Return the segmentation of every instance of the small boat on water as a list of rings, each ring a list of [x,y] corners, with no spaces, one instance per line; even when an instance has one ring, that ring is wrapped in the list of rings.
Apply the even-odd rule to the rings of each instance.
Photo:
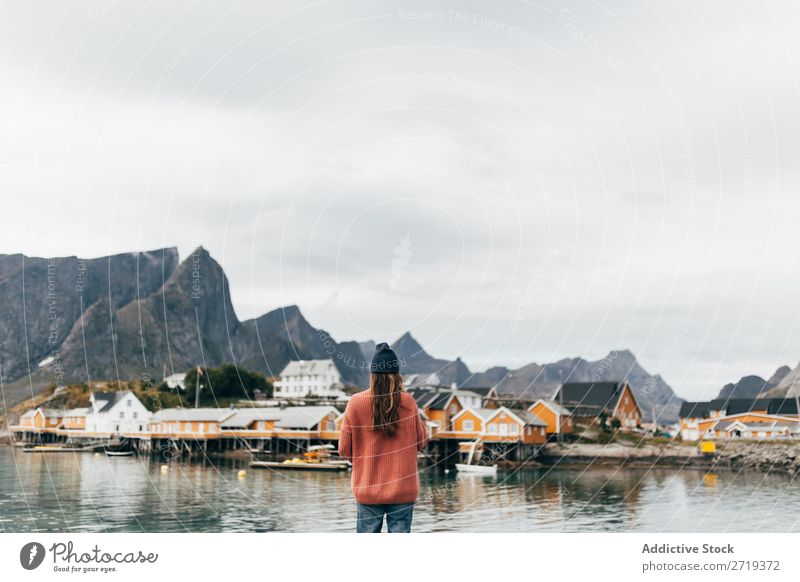
[[[490,475],[497,475],[497,465],[485,465],[463,464],[456,464],[456,468],[459,473],[481,474]]]
[[[477,440],[471,442],[459,443],[460,448],[465,449],[468,453],[466,463],[458,463],[454,466],[459,473],[474,474],[493,475],[497,475],[497,465],[491,465],[479,464],[480,456],[480,451],[476,456],[476,452],[479,443]]]
[[[309,447],[307,452],[303,453],[303,458],[293,458],[282,461],[268,461],[254,460],[250,462],[250,467],[255,468],[262,468],[284,470],[338,471],[345,471],[350,469],[351,465],[349,461],[342,459],[337,459],[333,458],[331,451],[335,448],[331,445],[317,445]]]
[[[116,457],[120,457],[131,456],[135,453],[131,450],[105,450],[106,456]]]
[[[113,457],[121,457],[132,456],[134,453],[129,441],[125,440],[114,440],[105,445],[104,450],[106,456]]]

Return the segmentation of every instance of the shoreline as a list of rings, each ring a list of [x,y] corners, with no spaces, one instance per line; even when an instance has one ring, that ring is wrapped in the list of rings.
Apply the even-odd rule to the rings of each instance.
[[[717,443],[717,453],[711,457],[698,454],[695,446],[676,444],[660,446],[649,445],[640,447],[616,445],[547,445],[543,454],[536,462],[544,467],[561,468],[611,467],[644,468],[656,467],[665,469],[738,470],[748,469],[764,473],[774,472],[794,474],[800,473],[800,443],[754,442],[736,442],[726,441]]]
[[[548,444],[539,458],[520,462],[503,460],[498,463],[501,467],[534,469],[541,468],[575,469],[598,468],[625,468],[640,469],[656,467],[660,469],[727,470],[752,470],[765,473],[775,472],[793,474],[800,474],[800,443],[750,442],[718,442],[717,453],[713,456],[698,455],[696,446],[677,443],[662,445],[628,446],[617,444]],[[251,456],[246,450],[214,452],[209,457],[230,460],[248,461]],[[0,433],[0,447],[13,447],[10,433]],[[280,455],[287,458],[295,455]]]

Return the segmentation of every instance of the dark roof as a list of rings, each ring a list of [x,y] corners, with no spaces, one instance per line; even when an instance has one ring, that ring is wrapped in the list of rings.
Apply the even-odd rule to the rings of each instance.
[[[718,398],[710,401],[708,404],[710,411],[719,411],[723,412],[727,415],[739,414],[749,412],[756,410],[768,410],[770,399],[762,398],[733,398],[729,399],[723,398]]]
[[[794,415],[798,414],[797,401],[793,398],[788,398],[784,399],[780,398],[774,398],[769,401],[768,413],[776,415]]]
[[[709,403],[709,411],[724,411],[726,410],[729,399],[722,398],[712,399]]]
[[[508,409],[509,412],[515,415],[522,420],[525,425],[540,426],[546,427],[547,423],[545,422],[535,414],[523,409]]]
[[[407,390],[412,396],[421,410],[426,409],[443,410],[451,397],[459,393],[453,391],[449,388],[427,387],[418,387]],[[472,391],[470,389],[465,391]]]
[[[730,399],[727,406],[726,413],[728,415],[750,412],[756,410],[768,410],[770,399]]]
[[[715,399],[708,402],[683,402],[679,414],[680,418],[708,418],[711,411],[721,411],[726,415],[740,414],[755,411],[765,411],[769,414],[778,415],[798,415],[796,401],[792,398],[756,398],[752,399]]]
[[[707,418],[709,415],[709,402],[692,402],[684,401],[681,406],[679,413],[679,418]]]
[[[624,388],[627,384],[623,382],[590,382],[586,383],[564,383],[554,396],[553,401],[562,404],[574,414],[578,416],[597,416],[604,412],[609,415],[615,407]],[[563,400],[560,394],[563,390]]]
[[[98,412],[105,412],[111,409],[128,391],[120,391],[116,392],[94,392],[94,399],[100,403],[104,403],[103,406],[98,409]]]
[[[442,392],[436,395],[436,397],[428,402],[426,406],[427,408],[436,410],[440,410],[444,409],[446,405],[448,400],[453,396],[453,393],[448,391],[449,392]]]
[[[416,388],[408,390],[408,393],[414,398],[417,403],[418,407],[421,409],[425,407],[424,405],[434,397],[435,397],[436,393],[430,390]]]

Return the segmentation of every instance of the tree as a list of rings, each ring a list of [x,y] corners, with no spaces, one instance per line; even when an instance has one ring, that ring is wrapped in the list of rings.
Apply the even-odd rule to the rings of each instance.
[[[200,383],[202,387],[200,394],[200,403],[216,405],[223,401],[254,398],[255,390],[259,390],[268,396],[272,396],[272,386],[261,373],[243,369],[231,364],[224,364],[218,368],[204,368],[200,377]],[[193,395],[188,399],[192,402],[197,376],[197,368],[192,368],[187,372],[185,383],[187,395]]]

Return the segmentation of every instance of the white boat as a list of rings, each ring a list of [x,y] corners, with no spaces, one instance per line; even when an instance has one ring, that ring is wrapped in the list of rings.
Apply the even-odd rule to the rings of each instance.
[[[128,456],[132,456],[135,452],[131,450],[110,450],[106,449],[104,453],[108,456],[121,457]]]
[[[127,440],[114,439],[103,447],[104,451],[107,456],[115,456],[119,457],[130,456],[134,454],[129,441]]]
[[[464,464],[455,464],[456,468],[459,473],[483,474],[496,475],[497,473],[497,465],[486,465]]]
[[[466,443],[459,443],[460,446],[467,445],[469,453],[465,463],[458,463],[455,465],[456,469],[459,473],[482,474],[487,475],[497,475],[497,465],[484,465],[478,464],[476,456],[476,451],[479,441],[477,440]]]

